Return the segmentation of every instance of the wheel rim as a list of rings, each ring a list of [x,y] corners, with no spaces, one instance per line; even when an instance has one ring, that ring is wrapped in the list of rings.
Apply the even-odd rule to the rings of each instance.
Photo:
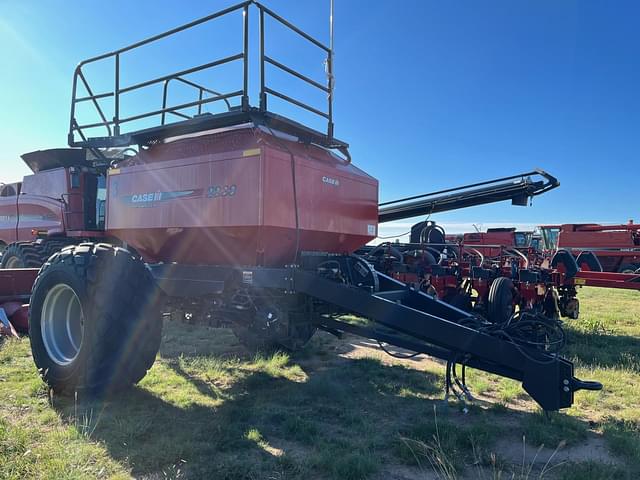
[[[21,268],[22,266],[22,262],[18,257],[12,256],[7,260],[5,268],[9,269],[14,268]]]
[[[51,359],[57,364],[64,366],[73,362],[78,356],[82,342],[84,330],[84,319],[82,306],[78,297],[72,288],[65,284],[58,284],[48,291],[43,303],[41,319],[41,330],[44,346]]]

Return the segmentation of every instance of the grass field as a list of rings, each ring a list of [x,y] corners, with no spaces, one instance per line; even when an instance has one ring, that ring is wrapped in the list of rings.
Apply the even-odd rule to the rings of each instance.
[[[130,478],[168,479],[187,478],[237,479],[430,479],[434,478],[529,479],[640,479],[640,293],[586,288],[580,292],[581,320],[567,322],[569,345],[566,353],[576,364],[579,377],[604,382],[603,392],[578,392],[573,409],[547,416],[540,412],[516,382],[473,371],[469,382],[478,398],[465,414],[460,403],[443,403],[443,363],[422,356],[411,360],[397,360],[383,354],[374,344],[351,336],[341,340],[319,333],[305,350],[291,357],[281,353],[264,357],[247,354],[230,331],[167,323],[158,360],[146,378],[134,389],[103,403],[90,403],[82,399],[50,396],[32,364],[28,339],[4,342],[0,347],[0,478]]]

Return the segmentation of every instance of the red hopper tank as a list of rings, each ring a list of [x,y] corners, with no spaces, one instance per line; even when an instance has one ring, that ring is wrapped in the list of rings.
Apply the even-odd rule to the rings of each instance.
[[[244,127],[225,131],[178,139],[143,150],[131,160],[111,171],[108,179],[107,230],[139,251],[147,261],[168,261],[191,264],[244,265],[275,266],[293,262],[297,250],[350,253],[377,236],[379,182],[350,163],[320,147],[302,144],[279,134],[277,138],[262,128]]]

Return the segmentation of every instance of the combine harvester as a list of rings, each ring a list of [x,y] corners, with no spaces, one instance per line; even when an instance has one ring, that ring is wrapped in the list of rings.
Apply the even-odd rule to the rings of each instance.
[[[539,227],[542,236],[543,248],[549,251],[562,249],[570,251],[575,257],[584,251],[589,251],[596,255],[604,272],[615,272],[627,274],[640,273],[640,226],[629,220],[629,223],[617,225],[580,224],[545,225]]]
[[[354,252],[376,237],[379,220],[413,216],[411,200],[378,209],[378,182],[351,163],[346,143],[334,138],[332,107],[332,49],[257,2],[242,3],[110,53],[81,62],[74,73],[68,148],[34,152],[23,157],[35,173],[13,188],[23,193],[10,198],[20,217],[27,211],[33,224],[16,224],[16,240],[25,229],[39,236],[37,241],[8,244],[3,260],[1,299],[29,301],[29,332],[34,360],[45,382],[56,392],[86,391],[104,394],[137,383],[152,365],[160,344],[163,313],[209,324],[230,324],[241,340],[255,346],[281,345],[292,350],[305,344],[318,328],[337,334],[348,332],[447,360],[447,386],[467,389],[455,373],[456,363],[514,379],[547,411],[570,407],[578,389],[600,390],[600,383],[577,380],[571,362],[552,352],[527,325],[497,325],[477,314],[458,309],[378,271]],[[242,20],[242,49],[236,54],[134,84],[122,83],[121,60],[140,48],[196,26],[229,16]],[[327,65],[327,84],[321,84],[271,57],[264,47],[267,27],[275,22],[317,48]],[[275,89],[266,73],[272,69],[281,70],[327,95],[327,106],[322,111]],[[237,89],[222,93],[214,86],[197,83],[192,74],[236,62],[240,67]],[[326,131],[320,132],[269,110],[267,104],[273,97],[311,112],[328,121]],[[122,115],[128,95],[155,86],[164,87],[158,106]],[[114,66],[112,88],[94,90],[84,71],[98,63]],[[252,107],[249,90],[250,38],[257,38],[259,104]],[[192,88],[195,100],[171,104],[168,87],[179,82]],[[527,179],[517,201],[523,203],[540,190]],[[341,317],[350,313],[370,320],[371,327],[350,324]],[[96,119],[85,123],[77,114],[80,105],[91,107]],[[226,107],[220,113],[207,113],[206,106],[215,103]],[[142,118],[154,124],[138,130],[132,126]],[[259,32],[250,33],[254,13]],[[42,268],[15,269],[35,265],[47,258]],[[104,111],[108,99],[113,109]]]
[[[631,222],[617,225],[581,224],[541,225],[534,231],[519,231],[515,228],[491,228],[484,232],[465,233],[454,238],[447,238],[451,241],[472,245],[485,256],[494,257],[504,253],[506,248],[540,256],[544,254],[551,255],[558,250],[568,250],[577,259],[582,252],[590,252],[597,257],[599,264],[589,266],[593,270],[597,268],[604,272],[631,274],[640,272],[640,225]]]
[[[542,252],[542,237],[534,231],[520,231],[513,227],[501,227],[499,228],[488,228],[485,233],[480,231],[456,235],[453,239],[448,235],[446,240],[456,243],[473,246],[477,251],[485,257],[498,257],[504,254],[506,250],[516,250],[527,255],[540,255]]]

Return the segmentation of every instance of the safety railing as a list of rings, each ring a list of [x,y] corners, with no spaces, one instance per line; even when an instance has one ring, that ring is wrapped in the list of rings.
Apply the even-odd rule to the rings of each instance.
[[[178,111],[174,108],[173,110],[167,110],[167,102],[168,88],[171,81],[174,80],[194,88],[198,91],[197,115],[201,115],[206,93],[213,95],[216,97],[223,97],[223,94],[181,77],[172,77],[164,82],[163,91],[161,124],[165,126],[166,116],[167,113],[177,116],[184,119],[190,119],[191,117]],[[228,98],[221,98],[226,104],[229,111],[233,108]]]
[[[327,120],[327,136],[333,139],[333,110],[332,106],[333,96],[333,53],[330,47],[314,38],[269,9],[260,4],[256,3],[259,10],[260,19],[259,23],[260,29],[260,107],[263,111],[267,109],[267,96],[272,95],[324,118]],[[265,53],[265,16],[270,17],[278,22],[326,53],[325,59],[327,82],[323,85],[312,79],[279,62]],[[327,97],[327,111],[321,111],[283,93],[275,90],[267,86],[265,68],[267,63],[289,74],[326,93]]]
[[[82,61],[76,68],[73,78],[71,108],[68,141],[70,146],[88,145],[100,147],[105,137],[89,137],[87,130],[103,127],[107,137],[119,137],[124,124],[153,117],[159,117],[158,126],[165,126],[168,122],[169,115],[184,121],[203,114],[203,106],[215,102],[225,102],[228,111],[237,110],[248,112],[255,109],[250,103],[249,79],[250,51],[250,12],[258,10],[259,40],[259,111],[266,112],[269,95],[323,118],[327,121],[326,137],[333,139],[333,111],[332,107],[333,83],[332,49],[263,5],[253,1],[246,1],[111,52]],[[242,51],[237,53],[165,75],[124,86],[121,81],[121,59],[124,54],[194,27],[241,10],[243,12],[242,33]],[[277,60],[265,52],[265,18],[270,18],[321,50],[325,56],[326,84],[320,83]],[[266,64],[301,80],[324,93],[327,98],[327,109],[317,108],[274,88],[267,83]],[[224,93],[186,78],[188,75],[225,65],[235,62],[242,62],[241,88]],[[122,96],[158,84],[163,84],[162,95],[159,108],[152,108],[127,116],[121,116]],[[113,90],[94,93],[83,69],[89,65],[112,59],[115,65]],[[196,100],[171,106],[168,101],[169,84],[179,82],[195,89],[198,95]],[[78,104],[90,102],[96,121],[81,124],[76,117]],[[110,119],[98,100],[113,98],[113,115]],[[234,108],[229,100],[240,97],[240,105]],[[78,96],[78,86],[83,86],[88,95]],[[196,107],[196,115],[189,115],[185,110]]]

